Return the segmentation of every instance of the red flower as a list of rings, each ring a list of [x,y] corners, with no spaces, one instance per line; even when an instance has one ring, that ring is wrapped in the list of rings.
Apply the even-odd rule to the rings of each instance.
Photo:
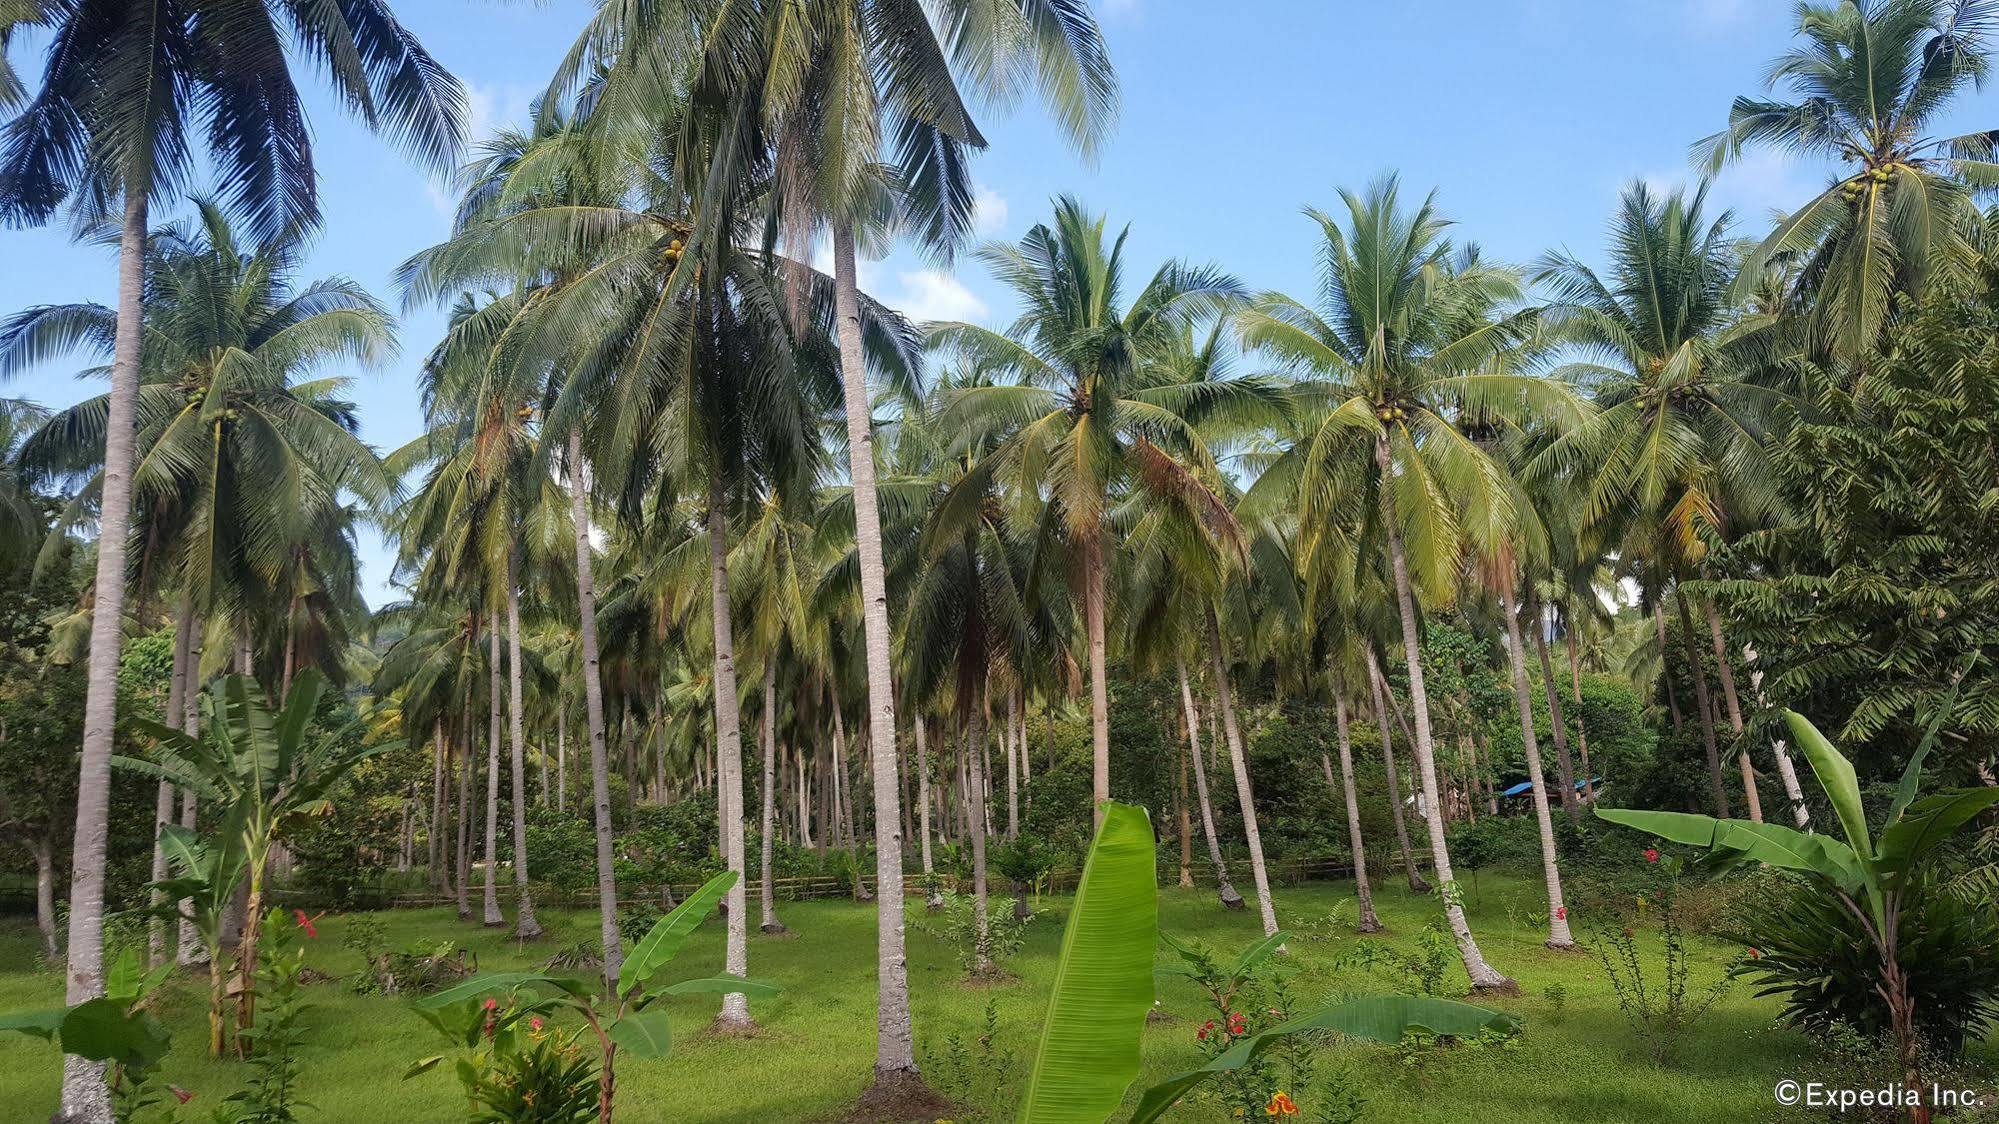
[[[1560,906],[1555,911],[1555,917],[1559,920],[1567,920],[1567,911],[1565,906]]]
[[[490,1011],[496,1010],[498,1006],[497,998],[488,997],[484,1002],[483,1006],[485,1010]]]
[[[1197,1040],[1205,1041],[1214,1028],[1215,1024],[1213,1019],[1208,1019],[1197,1031]]]
[[[177,1098],[178,1103],[184,1104],[189,1102],[195,1096],[192,1092],[170,1084],[169,1083],[168,1088],[172,1095]]]
[[[1646,848],[1643,853],[1645,860],[1649,863],[1655,863],[1659,861],[1660,857],[1660,852],[1654,848]]]
[[[536,1016],[529,1019],[529,1024],[531,1031],[538,1032],[542,1030],[544,1023],[542,1018]]]
[[[1753,946],[1747,947],[1747,955],[1753,959],[1760,959],[1761,955],[1760,950]]]
[[[317,938],[315,921],[325,916],[324,912],[308,917],[302,909],[294,909],[293,913],[297,926],[305,931],[308,938]]]

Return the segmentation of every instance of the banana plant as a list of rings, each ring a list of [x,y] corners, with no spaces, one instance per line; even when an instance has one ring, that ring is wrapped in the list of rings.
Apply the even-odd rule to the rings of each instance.
[[[713,911],[738,877],[732,870],[716,875],[660,920],[632,949],[622,965],[613,993],[607,997],[594,994],[595,980],[543,973],[488,973],[418,1001],[417,1012],[450,1041],[468,1050],[478,1050],[488,1039],[513,1032],[523,1020],[565,1012],[578,1016],[598,1041],[598,1117],[600,1124],[613,1124],[616,1060],[622,1052],[638,1058],[657,1058],[669,1052],[671,1041],[668,1013],[654,1003],[665,996],[741,993],[760,998],[778,994],[777,986],[728,974],[684,980],[656,989],[647,985],[678,954],[690,936]],[[445,1060],[441,1055],[422,1059],[406,1070],[405,1079],[427,1072]]]
[[[1808,760],[1839,821],[1844,840],[1778,825],[1663,811],[1597,808],[1598,817],[1680,844],[1708,849],[1707,861],[1720,868],[1760,863],[1799,874],[1841,903],[1863,928],[1879,964],[1879,991],[1887,1007],[1908,1089],[1921,1088],[1920,1045],[1905,969],[1900,962],[1898,936],[1904,898],[1925,864],[1944,843],[1999,801],[1999,787],[1964,789],[1918,798],[1921,770],[1956,699],[1956,690],[1938,710],[1903,773],[1879,834],[1871,833],[1854,766],[1808,719],[1787,709],[1780,714]],[[1912,1120],[1927,1122],[1929,1110],[1919,1105],[1911,1110]]]
[[[1154,999],[1154,960],[1161,937],[1157,924],[1156,866],[1153,829],[1143,808],[1106,801],[1066,927],[1044,1031],[1028,1081],[1020,1115],[1021,1124],[1103,1124],[1116,1113],[1138,1071],[1143,1026]],[[1512,1016],[1452,1000],[1385,995],[1352,1000],[1292,1020],[1241,1041],[1200,1068],[1182,1073],[1143,1092],[1131,1124],[1153,1122],[1202,1083],[1244,1066],[1289,1036],[1330,1030],[1352,1037],[1393,1043],[1419,1028],[1443,1037],[1468,1037],[1487,1032],[1514,1033],[1520,1022]],[[1245,974],[1282,939],[1280,934],[1252,947],[1237,965]],[[1186,946],[1168,939],[1176,951]]]
[[[171,1041],[169,1031],[148,1011],[148,998],[173,970],[172,961],[147,971],[135,950],[127,949],[114,961],[105,978],[105,994],[70,1007],[0,1015],[0,1032],[14,1031],[57,1043],[64,1053],[111,1066],[113,1091],[124,1096],[141,1086],[168,1051]]]
[[[227,990],[223,936],[227,911],[244,876],[247,858],[240,845],[240,824],[230,822],[240,810],[225,807],[225,819],[210,842],[177,823],[162,827],[158,842],[168,864],[169,878],[151,884],[150,889],[158,891],[163,905],[133,912],[164,916],[188,921],[206,949],[210,986],[209,1045],[212,1056],[221,1056],[225,1042]]]
[[[334,733],[315,729],[316,710],[328,684],[317,668],[300,672],[277,707],[251,678],[234,674],[218,682],[209,700],[209,719],[200,738],[142,718],[133,723],[157,744],[151,758],[113,757],[117,767],[165,781],[196,794],[207,806],[222,808],[223,821],[243,853],[248,890],[245,918],[262,918],[265,873],[271,851],[289,819],[322,807],[333,787],[363,760],[399,749],[400,743],[359,746],[358,721]],[[254,982],[261,925],[245,923],[237,955],[237,976],[242,982],[237,1005],[238,1049],[248,1055],[248,1032],[254,1022]]]

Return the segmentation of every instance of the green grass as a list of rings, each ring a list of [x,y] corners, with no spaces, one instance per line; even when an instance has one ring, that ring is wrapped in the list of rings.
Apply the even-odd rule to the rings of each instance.
[[[1364,1092],[1368,1119],[1425,1122],[1768,1120],[1776,1078],[1808,1072],[1811,1049],[1802,1036],[1771,1028],[1775,1005],[1737,987],[1690,1033],[1676,1065],[1657,1070],[1624,1020],[1595,957],[1550,952],[1530,919],[1536,884],[1487,875],[1469,910],[1489,960],[1521,983],[1523,997],[1493,1004],[1524,1017],[1528,1029],[1516,1050],[1452,1050],[1411,1071],[1390,1048],[1353,1044],[1332,1050]],[[618,1114],[621,1121],[810,1121],[836,1114],[868,1081],[873,1053],[873,908],[837,900],[780,906],[792,938],[751,937],[751,974],[784,986],[783,996],[754,1005],[763,1033],[745,1041],[706,1036],[714,998],[674,999],[676,1043],[668,1059],[620,1065]],[[304,1096],[316,1109],[307,1119],[380,1123],[451,1120],[460,1103],[449,1067],[407,1081],[399,1077],[410,1061],[440,1051],[432,1031],[400,1000],[355,995],[334,983],[314,987]],[[1026,1064],[1035,1044],[1067,902],[1050,898],[1012,967],[1018,980],[979,988],[964,984],[953,952],[924,931],[910,931],[910,969],[919,1051],[934,1059],[950,1035],[974,1038],[990,999],[1001,1023],[997,1044]],[[485,970],[515,969],[595,932],[595,915],[543,913],[553,937],[520,951],[503,935],[463,924],[445,910],[385,914],[393,946],[454,939],[473,949]],[[177,1041],[164,1075],[211,1105],[241,1084],[242,1066],[204,1057],[200,982],[170,984],[163,1010]],[[1332,967],[1354,939],[1345,927],[1325,926],[1328,937],[1302,936],[1291,944],[1294,1007],[1391,988],[1385,979]],[[58,1062],[49,1045],[12,1034],[0,1042],[0,1120],[44,1120],[53,1109]],[[1185,981],[1166,978],[1160,988],[1161,1014],[1147,1028],[1141,1087],[1191,1064],[1202,1005]],[[1162,892],[1161,924],[1168,932],[1232,950],[1260,935],[1253,910],[1225,914],[1206,891]],[[0,1010],[52,1005],[61,993],[58,975],[35,971],[32,928],[0,927]],[[1349,894],[1340,883],[1278,889],[1279,915],[1304,934]],[[1392,942],[1407,945],[1435,913],[1435,901],[1387,887],[1376,897]],[[312,966],[335,974],[355,971],[359,958],[339,944],[346,920],[328,916],[309,948]],[[711,975],[721,964],[721,927],[705,925],[671,969],[675,976]],[[1696,987],[1718,976],[1731,953],[1721,945],[1700,944]],[[1172,1120],[1219,1119],[1216,1108],[1182,1105]],[[1558,1019],[1542,990],[1559,982],[1568,992]]]

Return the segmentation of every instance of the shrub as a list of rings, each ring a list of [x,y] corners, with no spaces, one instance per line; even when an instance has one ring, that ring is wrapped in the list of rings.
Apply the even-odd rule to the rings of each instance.
[[[942,909],[931,912],[928,919],[916,923],[923,931],[951,945],[967,974],[979,971],[979,938],[975,918],[975,897],[968,893],[944,891]],[[1031,912],[1021,915],[1010,898],[991,896],[988,900],[987,932],[985,939],[985,958],[991,965],[991,970],[998,970],[1022,948],[1026,930],[1034,916]]]
[[[1636,932],[1630,925],[1599,928],[1594,945],[1627,1021],[1646,1044],[1656,1065],[1669,1065],[1687,1031],[1706,1014],[1726,991],[1732,978],[1725,974],[1704,990],[1690,993],[1691,961],[1676,906],[1679,860],[1664,861],[1654,890],[1646,899],[1657,902],[1663,956],[1662,973],[1649,979],[1639,955]]]
[[[1879,963],[1859,920],[1837,900],[1798,883],[1764,905],[1732,938],[1750,948],[1750,957],[1735,970],[1758,986],[1758,996],[1780,996],[1785,1020],[1827,1041],[1842,1026],[1870,1035],[1887,1035],[1890,1015],[1877,990]],[[1933,883],[1919,880],[1905,890],[1898,932],[1899,949],[1914,1007],[1915,1024],[1927,1048],[1946,1058],[1958,1056],[1967,1041],[1999,1017],[1999,921],[1989,910],[1939,890]]]

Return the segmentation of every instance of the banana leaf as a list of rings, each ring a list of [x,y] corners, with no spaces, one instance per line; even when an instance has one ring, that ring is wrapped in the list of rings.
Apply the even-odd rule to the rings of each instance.
[[[1156,858],[1153,831],[1144,808],[1108,801],[1083,871],[1064,934],[1055,984],[1042,1035],[1024,1093],[1020,1118],[1023,1124],[1101,1124],[1115,1111],[1138,1072],[1143,1024],[1154,998],[1153,966],[1157,944]]]
[[[627,997],[680,952],[688,938],[712,913],[716,905],[734,884],[737,876],[734,871],[724,871],[711,879],[658,921],[634,947],[620,969],[617,989],[620,997]]]

